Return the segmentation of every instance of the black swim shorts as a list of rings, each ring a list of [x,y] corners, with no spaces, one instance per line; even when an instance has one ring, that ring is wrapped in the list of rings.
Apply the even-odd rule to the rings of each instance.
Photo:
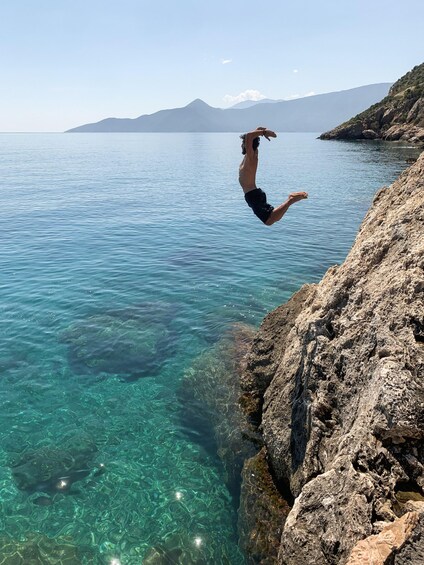
[[[245,193],[245,199],[247,203],[257,217],[265,224],[269,217],[274,209],[274,207],[267,202],[266,198],[266,194],[260,187]]]

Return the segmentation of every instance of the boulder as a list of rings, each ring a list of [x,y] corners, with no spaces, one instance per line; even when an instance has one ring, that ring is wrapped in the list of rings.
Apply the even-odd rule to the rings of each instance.
[[[367,129],[362,132],[362,136],[366,139],[371,139],[369,140],[375,139],[379,136],[377,134],[374,130],[370,129]]]
[[[395,141],[401,139],[404,134],[408,131],[406,126],[400,125],[398,124],[394,124],[386,131],[384,135],[384,139],[388,141]]]

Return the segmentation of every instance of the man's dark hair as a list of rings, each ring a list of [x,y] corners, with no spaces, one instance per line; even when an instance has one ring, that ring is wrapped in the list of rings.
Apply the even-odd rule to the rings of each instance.
[[[252,142],[252,146],[254,151],[256,151],[260,144],[260,139],[259,137],[255,137]],[[243,134],[239,136],[242,140],[242,154],[245,155],[246,153],[246,149],[245,145],[246,135],[248,134]]]

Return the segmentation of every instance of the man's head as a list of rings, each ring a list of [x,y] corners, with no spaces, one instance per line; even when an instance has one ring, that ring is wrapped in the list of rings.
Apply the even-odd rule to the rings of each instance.
[[[246,135],[248,134],[242,134],[244,135],[240,135],[240,137],[242,140],[242,144],[241,146],[242,150],[242,154],[245,155],[246,153],[246,145],[245,147]],[[260,139],[259,137],[255,137],[252,141],[252,147],[255,152],[258,148],[260,143]]]

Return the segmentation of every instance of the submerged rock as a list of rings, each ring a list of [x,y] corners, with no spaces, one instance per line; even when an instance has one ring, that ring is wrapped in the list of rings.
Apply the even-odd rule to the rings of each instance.
[[[70,365],[76,373],[107,374],[114,374],[128,381],[157,374],[174,350],[175,342],[175,335],[171,328],[171,323],[175,315],[175,306],[158,302],[156,303],[146,303],[130,308],[115,310],[109,310],[90,316],[75,323],[62,333],[61,340],[68,345],[68,357]]]
[[[227,554],[225,546],[220,546],[219,542],[210,544],[207,533],[204,538],[202,535],[191,537],[184,532],[170,534],[148,549],[142,560],[142,565],[229,565],[233,565],[234,561],[233,556]]]
[[[357,542],[381,532],[382,528],[403,516],[409,504],[418,504],[424,494],[424,157],[423,153],[416,163],[391,186],[378,192],[347,258],[341,266],[330,268],[319,284],[306,286],[287,303],[265,318],[248,357],[243,384],[245,398],[252,399],[256,421],[260,424],[273,478],[281,491],[290,493],[294,502],[286,520],[281,522],[282,533],[277,562],[286,565],[332,565],[345,563]],[[396,548],[392,563],[418,563],[422,561],[396,561],[404,550],[410,555],[423,555],[424,535],[412,534],[402,550]],[[267,555],[262,555],[257,562],[266,563]]]
[[[158,546],[150,548],[143,560],[143,565],[208,565],[208,561],[199,556],[192,555],[191,553],[177,545],[174,547],[167,547],[158,545]]]
[[[240,474],[244,459],[254,454],[257,449],[256,445],[257,438],[247,422],[239,406],[240,386],[240,375],[242,370],[244,357],[248,349],[254,332],[252,328],[244,324],[236,323],[220,341],[197,358],[182,379],[178,395],[180,408],[179,412],[180,426],[193,440],[198,442],[215,455],[217,453],[224,466],[227,485],[237,501],[240,481]]]
[[[4,536],[0,537],[0,565],[82,565],[85,563],[100,564],[99,558],[91,549],[74,545],[68,538],[60,538],[52,539],[37,533],[27,535],[27,540],[14,540]]]
[[[33,504],[37,505],[38,506],[51,506],[54,502],[53,498],[49,496],[44,495],[40,495],[32,499]]]
[[[97,450],[96,445],[87,437],[69,439],[62,447],[50,446],[44,446],[37,449],[29,449],[16,456],[11,463],[12,475],[19,489],[31,492],[41,491],[46,493],[53,492],[65,492],[69,491],[73,483],[86,477],[97,468],[93,464],[93,459]],[[47,504],[46,497],[41,498],[36,504]]]

